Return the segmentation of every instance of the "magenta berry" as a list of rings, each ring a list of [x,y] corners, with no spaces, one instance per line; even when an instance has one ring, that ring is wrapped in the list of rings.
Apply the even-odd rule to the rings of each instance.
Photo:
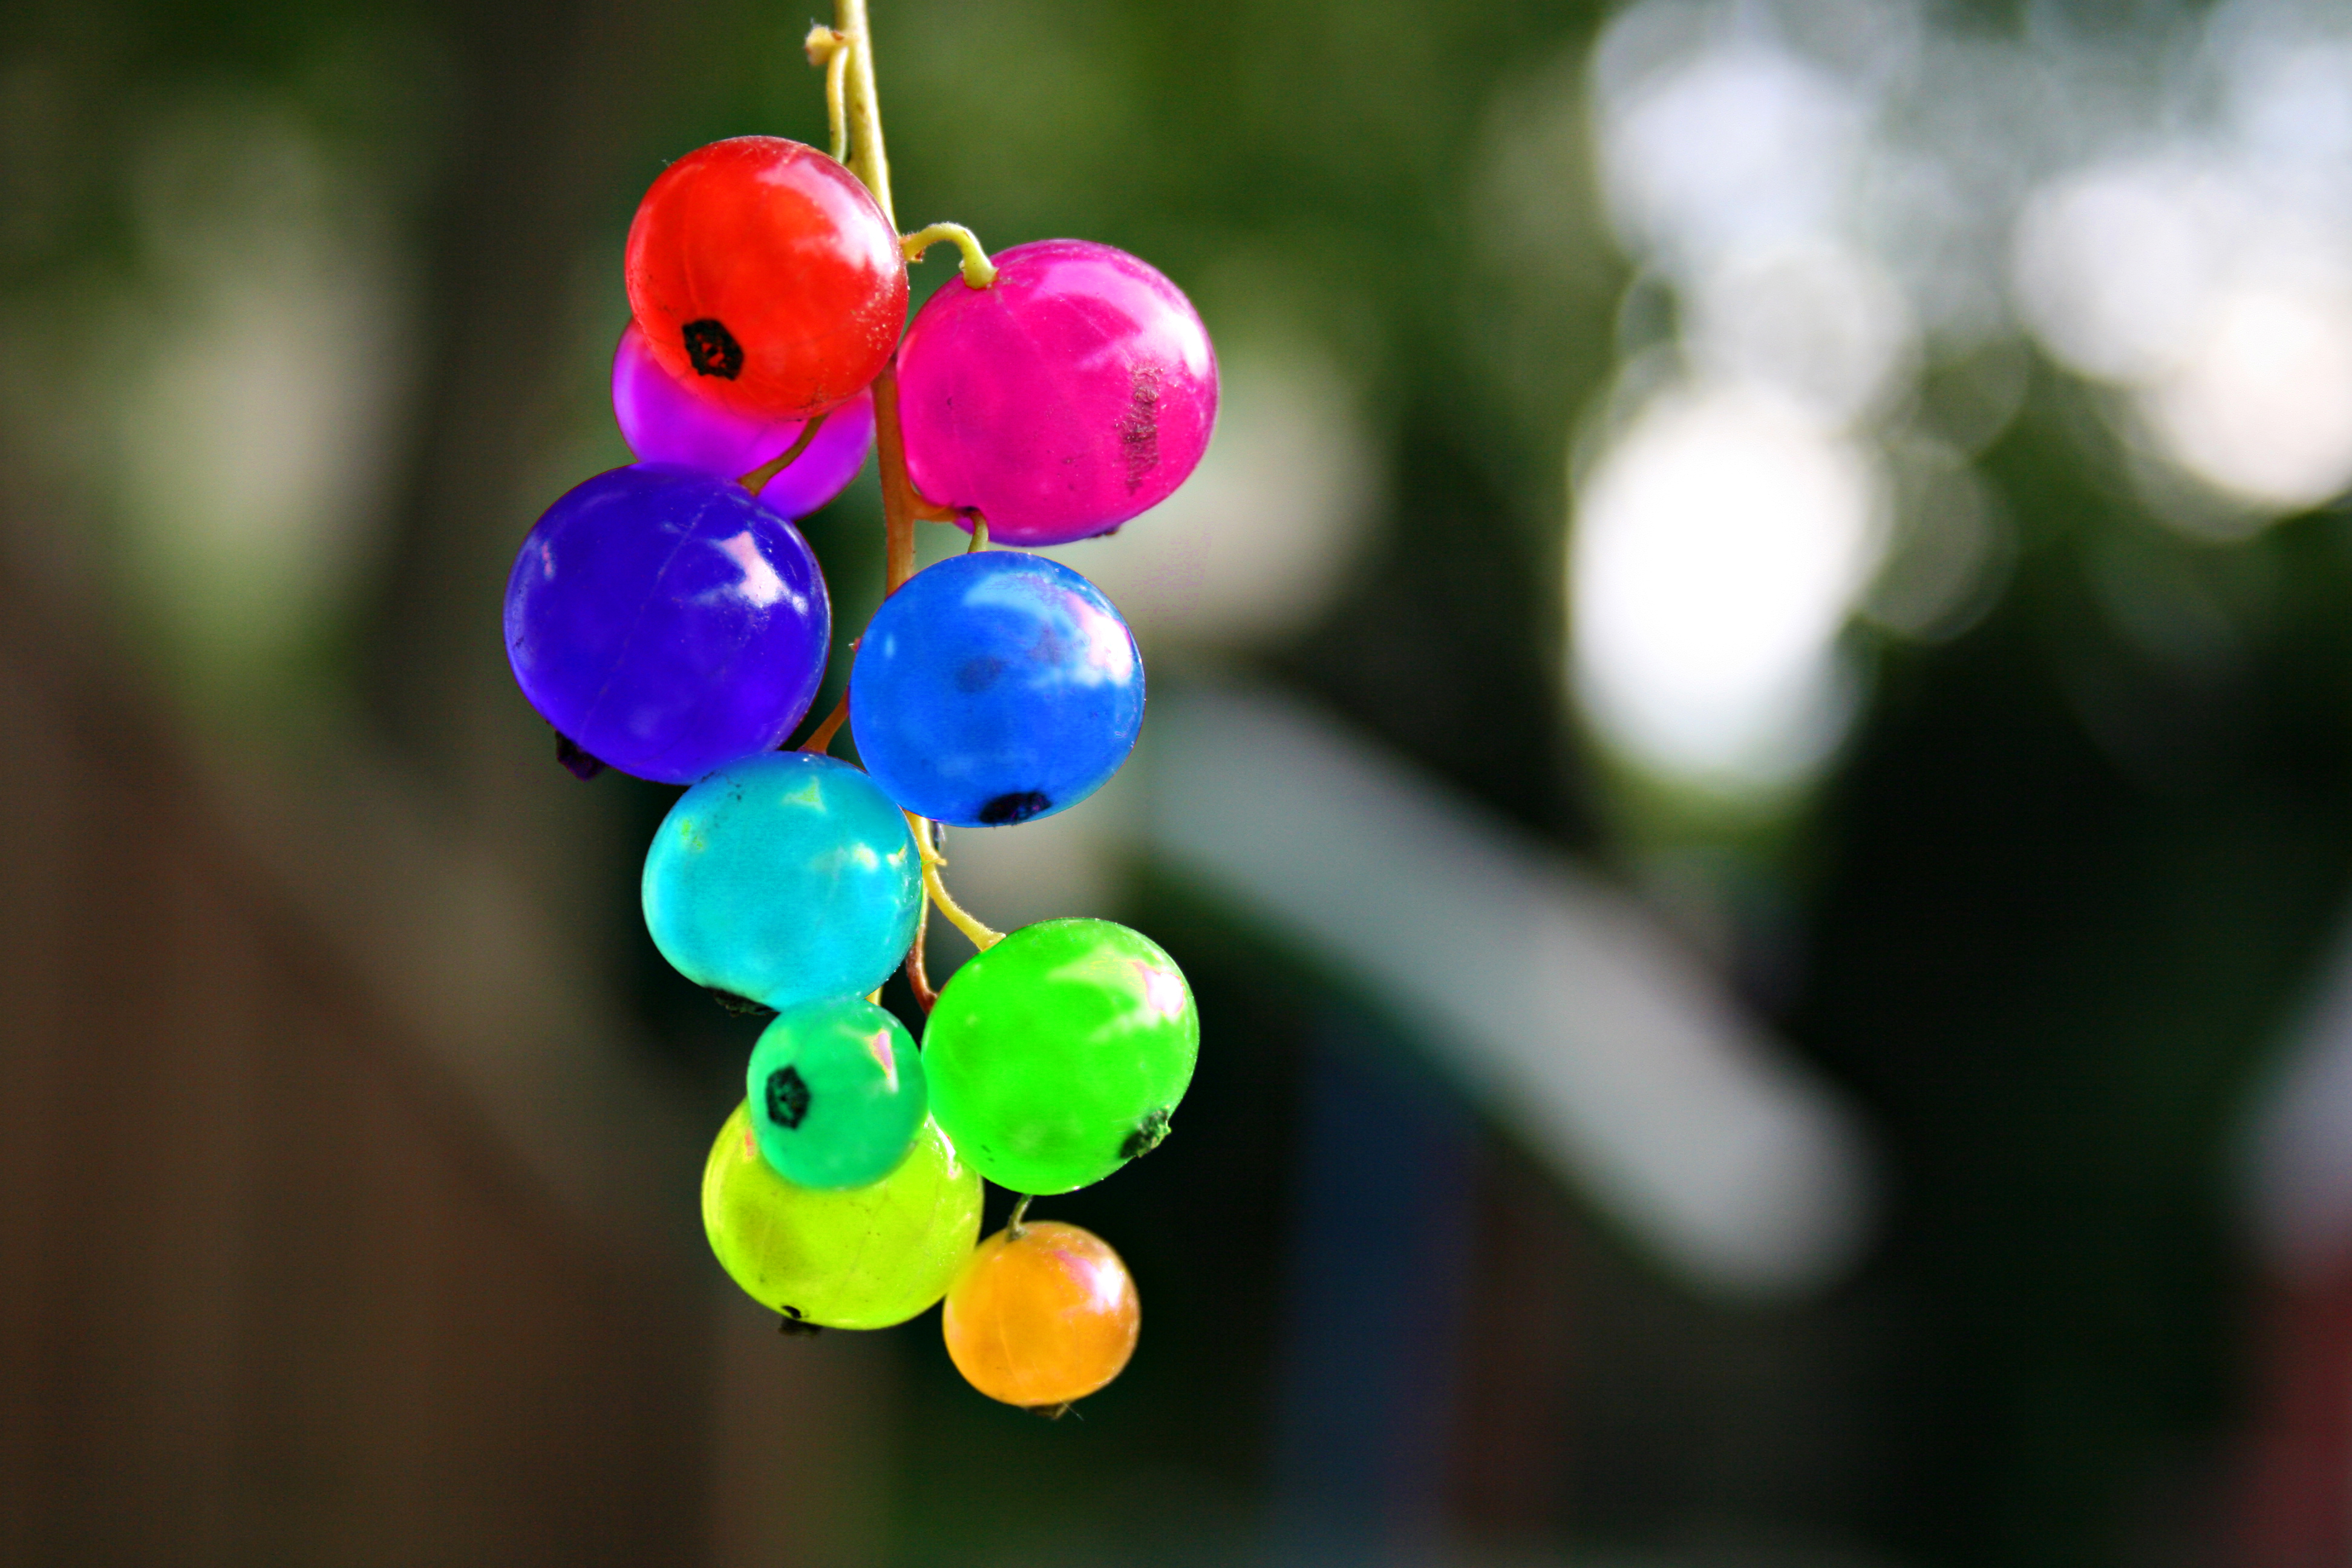
[[[901,407],[908,474],[922,496],[941,506],[979,509],[997,542],[1030,546],[1065,542],[1106,531],[1158,504],[1189,476],[1207,447],[1215,415],[1218,373],[1205,328],[1183,294],[1150,265],[1109,246],[1063,238],[1016,246],[995,255],[996,283],[977,291],[958,278],[944,284],[916,316],[898,354]]]

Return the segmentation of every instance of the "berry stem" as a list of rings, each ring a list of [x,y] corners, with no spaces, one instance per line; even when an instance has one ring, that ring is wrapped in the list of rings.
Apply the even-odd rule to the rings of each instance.
[[[908,816],[922,858],[924,884],[930,900],[938,904],[942,913],[982,952],[1002,940],[1003,934],[988,927],[961,909],[947,891],[940,873],[948,862],[929,839],[929,821],[908,812]]]
[[[834,708],[815,730],[812,731],[797,749],[801,752],[823,754],[828,752],[832,742],[848,717],[848,693],[845,688]]]
[[[874,71],[870,26],[865,0],[836,0],[836,30],[843,36],[849,57],[845,85],[851,156],[845,161],[874,195],[895,233],[898,228],[890,188],[887,153],[883,139]]]
[[[830,415],[818,416],[805,423],[799,436],[786,451],[763,467],[740,478],[738,482],[754,496],[772,479],[794,461],[805,451]]]
[[[1009,1240],[1017,1240],[1025,1235],[1025,1215],[1034,1194],[1020,1194],[1008,1220],[1007,1236]]]
[[[848,57],[844,77],[849,166],[874,196],[895,234],[898,230],[874,72],[871,32],[866,0],[835,0],[835,28],[841,41],[830,47]],[[894,356],[872,383],[877,452],[886,531],[886,595],[896,592],[915,572],[914,522],[932,508],[916,491],[908,474]],[[950,896],[939,873],[945,861],[932,843],[929,820],[908,813],[923,860],[924,906],[918,923],[927,925],[929,904],[936,903],[948,919],[982,951],[1003,937],[970,915]]]
[[[994,285],[998,270],[974,235],[966,226],[940,221],[901,238],[902,250],[908,263],[918,262],[931,245],[942,241],[953,241],[961,252],[963,279],[970,288],[982,290]]]
[[[838,163],[846,163],[849,135],[845,94],[845,77],[849,55],[847,37],[838,29],[814,23],[804,42],[804,50],[812,66],[821,66],[826,72],[825,87],[832,156]]]
[[[910,986],[922,1011],[928,1016],[936,1006],[937,994],[928,977],[926,946],[930,903],[927,891],[920,902],[917,930],[905,961],[905,972]]]

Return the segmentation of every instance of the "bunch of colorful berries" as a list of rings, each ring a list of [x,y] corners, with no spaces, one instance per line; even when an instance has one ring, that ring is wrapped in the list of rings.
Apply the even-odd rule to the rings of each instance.
[[[1159,1142],[1194,1069],[1199,1026],[1188,985],[1169,955],[1136,931],[1101,920],[1053,920],[992,939],[931,999],[919,947],[940,864],[932,825],[992,829],[1083,801],[1124,763],[1140,727],[1145,687],[1134,639],[1115,607],[1082,576],[1050,559],[980,543],[1052,544],[1108,531],[1166,498],[1198,462],[1213,421],[1217,373],[1204,329],[1182,294],[1145,263],[1099,244],[1047,240],[978,259],[986,286],[950,280],[906,328],[908,247],[858,175],[820,151],[773,137],[742,137],[705,146],[669,166],[645,195],[626,242],[629,323],[613,363],[614,408],[637,463],[590,479],[551,507],[525,541],[509,583],[504,625],[514,673],[572,764],[686,785],[647,853],[641,891],[652,940],[677,970],[742,1010],[773,1011],[747,1066],[747,1098],[722,1127],[704,1173],[702,1213],[719,1260],[749,1294],[796,1323],[868,1330],[903,1321],[943,1299],[950,1354],[982,1393],[1018,1405],[1056,1408],[1115,1377],[1137,1337],[1137,1295],[1116,1254],[1084,1230],[1022,1220],[978,1246],[982,1177],[1024,1194],[1062,1194],[1098,1180]],[[794,521],[829,501],[861,468],[879,426],[887,492],[897,463],[920,515],[974,530],[974,547],[897,584],[858,643],[845,704],[864,769],[814,750],[781,751],[820,689],[832,630],[826,581]],[[920,1048],[877,995],[903,962],[929,1010]]]

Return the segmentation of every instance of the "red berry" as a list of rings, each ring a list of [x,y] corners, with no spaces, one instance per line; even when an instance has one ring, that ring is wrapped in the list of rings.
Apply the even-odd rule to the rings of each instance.
[[[888,361],[905,321],[908,285],[898,239],[872,196],[851,172],[818,150],[780,137],[745,136],[708,144],[677,161],[656,179],[639,205],[627,241],[625,273],[631,309],[659,363],[734,413],[761,417],[805,419],[844,405],[868,385]]]

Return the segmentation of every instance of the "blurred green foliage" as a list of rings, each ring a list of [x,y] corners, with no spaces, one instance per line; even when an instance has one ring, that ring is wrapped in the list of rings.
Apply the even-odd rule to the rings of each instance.
[[[1751,978],[1795,1034],[1883,1119],[1900,1198],[1888,1247],[1848,1302],[1892,1322],[1889,1378],[1863,1398],[1874,1453],[1850,1515],[1811,1521],[1921,1563],[2084,1565],[2130,1561],[2173,1514],[2178,1475],[2210,1472],[2237,1402],[2234,1315],[2246,1272],[2230,1240],[2228,1157],[2244,1091],[2294,1015],[2344,904],[2352,840],[2352,529],[2338,513],[2291,521],[2242,544],[2191,544],[2151,521],[2075,392],[2049,375],[1984,465],[2023,542],[2013,584],[1996,613],[1948,646],[1874,645],[1875,712],[1775,877],[1787,908]],[[1568,844],[1607,847],[1560,693],[1559,560],[1570,436],[1614,365],[1624,273],[1595,215],[1580,92],[1595,11],[1519,0],[1183,5],[1171,0],[879,0],[877,57],[901,216],[967,222],[992,246],[1076,233],[1143,254],[1192,292],[1220,339],[1305,332],[1355,381],[1387,458],[1389,511],[1341,607],[1271,664],[1488,803]],[[498,687],[493,613],[505,555],[552,487],[621,456],[604,413],[601,366],[622,315],[617,254],[635,197],[667,156],[716,136],[756,130],[823,140],[822,94],[797,46],[807,17],[751,4],[154,3],[22,5],[0,16],[0,324],[10,356],[0,448],[104,559],[105,507],[70,503],[49,400],[102,401],[110,365],[63,351],[108,300],[151,282],[137,205],[143,151],[187,101],[234,95],[291,115],[390,218],[419,339],[388,545],[300,647],[434,765],[465,769],[461,692]],[[1190,1131],[1105,1203],[1138,1217],[1129,1256],[1168,1286],[1170,1354],[1103,1396],[1088,1444],[1012,1412],[943,1409],[945,1379],[927,1374],[906,1418],[911,1551],[1002,1485],[1003,1474],[924,1475],[923,1432],[951,1427],[1064,1484],[1064,1504],[1105,1531],[1157,1476],[1200,1517],[1244,1518],[1254,1500],[1278,1216],[1203,1217],[1279,1203],[1286,1063],[1273,1046],[1208,1099]],[[1228,1040],[1279,1041],[1301,1016],[1284,982],[1224,952],[1202,977]],[[810,525],[839,585],[874,578],[870,489]],[[1255,1283],[1225,1298],[1187,1271],[1219,1246]],[[624,901],[635,830],[613,829],[602,889]],[[1175,903],[1167,917],[1216,953],[1216,922]],[[1631,1529],[1603,1498],[1576,1530]],[[97,599],[134,640],[147,611]],[[870,586],[837,588],[845,629]]]

